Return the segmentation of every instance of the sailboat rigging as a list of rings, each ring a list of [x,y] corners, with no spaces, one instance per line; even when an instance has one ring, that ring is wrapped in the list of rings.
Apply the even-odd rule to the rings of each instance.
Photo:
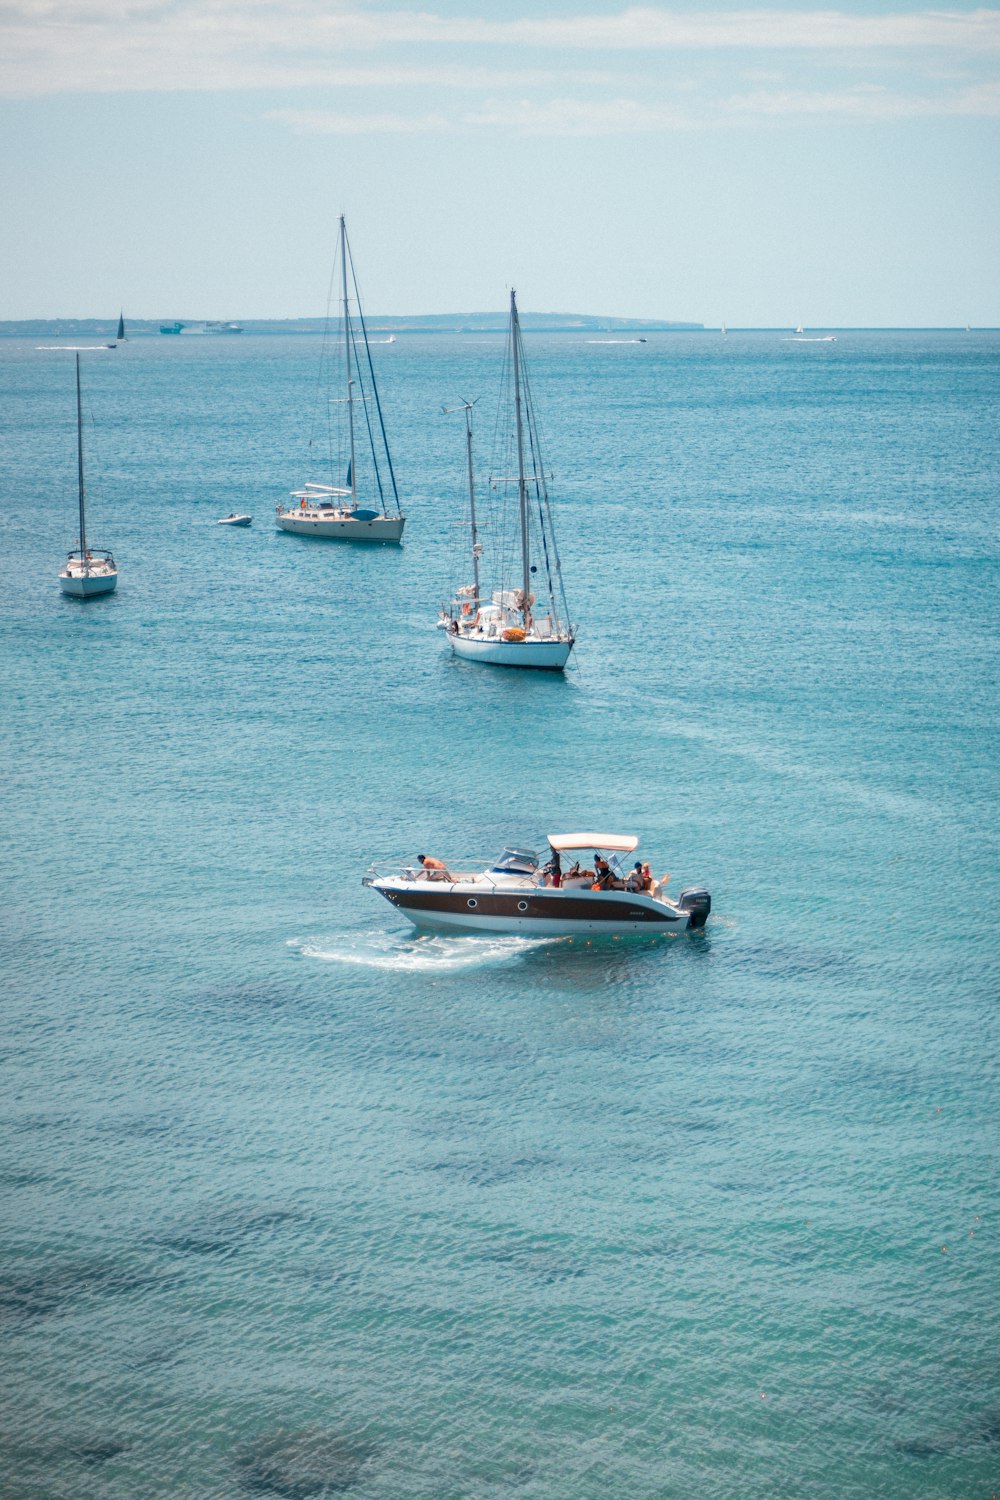
[[[494,586],[488,596],[482,591],[480,563],[483,555],[476,505],[472,447],[472,402],[463,402],[466,422],[466,454],[470,520],[472,583],[459,587],[450,603],[443,607],[438,622],[456,656],[493,665],[564,670],[574,643],[574,627],[570,623],[533,405],[530,396],[515,291],[511,291],[505,371],[513,421],[506,424],[506,447],[497,453],[502,475],[491,480],[490,491],[497,496],[491,562]],[[512,466],[516,454],[516,476],[502,474]],[[516,510],[506,502],[516,494]]]
[[[335,405],[342,406],[346,416],[341,425],[341,436],[346,438],[346,452],[339,455],[340,464],[347,457],[346,483],[308,481],[290,494],[294,505],[277,505],[277,527],[289,532],[323,538],[367,542],[400,542],[405,522],[400,506],[395,476],[346,229],[344,215],[339,216],[339,253],[341,276],[343,385],[344,395]],[[363,426],[369,458],[363,465],[370,503],[367,507],[359,503],[359,426]],[[348,272],[349,264],[357,314],[352,317]],[[336,477],[332,450],[329,455],[330,481]],[[355,405],[360,407],[364,423],[356,422]]]
[[[86,530],[86,497],[85,492],[80,355],[75,353],[77,425],[77,463],[79,530],[78,547],[69,553],[65,567],[59,575],[60,587],[64,593],[83,598],[87,598],[112,592],[116,587],[119,575],[111,552],[88,545]]]

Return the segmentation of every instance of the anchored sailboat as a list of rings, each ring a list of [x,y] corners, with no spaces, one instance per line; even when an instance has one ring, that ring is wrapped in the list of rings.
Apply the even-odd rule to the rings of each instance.
[[[497,455],[504,469],[513,468],[511,446],[516,452],[516,476],[492,478],[490,485],[495,532],[492,549],[493,589],[487,596],[482,590],[480,564],[483,554],[477,517],[472,452],[471,402],[462,404],[466,415],[466,443],[471,543],[472,582],[457,589],[454,599],[442,609],[438,623],[446,632],[453,653],[460,657],[493,665],[563,670],[574,644],[574,628],[570,622],[526,370],[515,293],[512,289],[506,367],[513,414],[508,450]]]
[[[117,587],[118,575],[113,556],[108,550],[91,547],[87,542],[82,421],[82,407],[79,352],[75,355],[76,371],[79,532],[79,546],[69,553],[66,565],[59,575],[60,587],[64,593],[84,598],[110,593]]]
[[[363,317],[351,259],[351,276],[357,313],[356,326],[350,310],[348,283],[349,250],[344,216],[339,217],[342,304],[343,358],[345,424],[341,424],[341,437],[346,436],[346,452],[339,455],[341,465],[347,457],[346,484],[310,482],[292,493],[293,506],[277,505],[277,526],[286,531],[322,538],[369,542],[400,542],[404,524]],[[358,465],[360,444],[356,442],[355,404],[360,406],[370,455],[370,471],[365,474],[371,502],[367,508],[359,503]],[[336,473],[331,433],[329,463],[331,480]]]

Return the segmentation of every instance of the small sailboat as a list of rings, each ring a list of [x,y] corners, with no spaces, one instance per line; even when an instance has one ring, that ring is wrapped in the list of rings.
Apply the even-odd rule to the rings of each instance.
[[[721,325],[721,335],[726,336],[728,332],[727,326],[724,320]]]
[[[477,519],[472,454],[471,403],[465,403],[472,581],[457,589],[454,599],[442,609],[439,620],[455,656],[492,665],[563,671],[574,644],[574,628],[570,622],[543,467],[537,427],[526,374],[516,294],[512,288],[505,372],[513,418],[506,448],[497,454],[502,474],[490,480],[496,529],[491,592],[482,592],[480,563],[483,556]],[[516,459],[516,475],[509,474]]]
[[[123,311],[120,311],[115,341],[105,346],[109,349],[116,349],[119,343],[127,342],[123,315]]]
[[[92,547],[87,541],[86,528],[81,386],[79,352],[75,354],[76,376],[79,529],[79,546],[68,554],[67,562],[59,577],[60,587],[64,593],[78,597],[87,598],[112,592],[117,587],[118,575],[113,556],[109,551]]]
[[[797,335],[802,335],[805,331],[803,326],[801,322],[798,322],[793,332]]]
[[[344,215],[339,216],[339,253],[341,268],[344,397],[340,403],[346,412],[346,421],[340,424],[340,436],[345,448],[338,461],[347,459],[345,484],[310,482],[290,494],[295,505],[277,505],[277,526],[285,531],[321,538],[375,543],[400,542],[405,522],[401,510],[365,326],[351,260],[351,269],[357,320],[351,316],[348,283],[349,250]],[[362,426],[367,436],[370,461],[365,463],[365,482],[372,502],[366,507],[359,503],[358,463],[360,443],[356,443],[357,427]],[[332,480],[335,476],[332,440],[329,459]],[[355,406],[360,405],[364,423],[356,423]]]

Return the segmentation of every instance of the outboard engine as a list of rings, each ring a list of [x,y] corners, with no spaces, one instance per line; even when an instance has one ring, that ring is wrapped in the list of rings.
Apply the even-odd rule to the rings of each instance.
[[[689,912],[689,928],[693,930],[703,928],[711,911],[711,897],[709,891],[703,887],[691,887],[682,891],[676,903],[679,910]]]

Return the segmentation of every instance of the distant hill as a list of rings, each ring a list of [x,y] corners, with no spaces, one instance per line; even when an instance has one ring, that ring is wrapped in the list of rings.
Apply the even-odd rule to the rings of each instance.
[[[520,312],[520,320],[525,329],[538,332],[639,333],[678,331],[703,331],[704,324],[647,319],[632,319],[570,314]],[[507,327],[507,311],[460,314],[438,314],[418,316],[366,316],[366,325],[370,332],[380,334],[414,332],[428,333],[501,332]],[[82,319],[64,318],[0,321],[0,336],[45,337],[94,337],[107,340],[114,339],[118,319]],[[340,320],[319,317],[285,320],[241,320],[238,326],[248,333],[269,334],[322,333],[327,326],[337,327]],[[173,325],[175,318],[125,320],[128,336],[158,335],[161,327]],[[183,325],[181,336],[193,336],[205,332],[205,320],[180,320]]]

